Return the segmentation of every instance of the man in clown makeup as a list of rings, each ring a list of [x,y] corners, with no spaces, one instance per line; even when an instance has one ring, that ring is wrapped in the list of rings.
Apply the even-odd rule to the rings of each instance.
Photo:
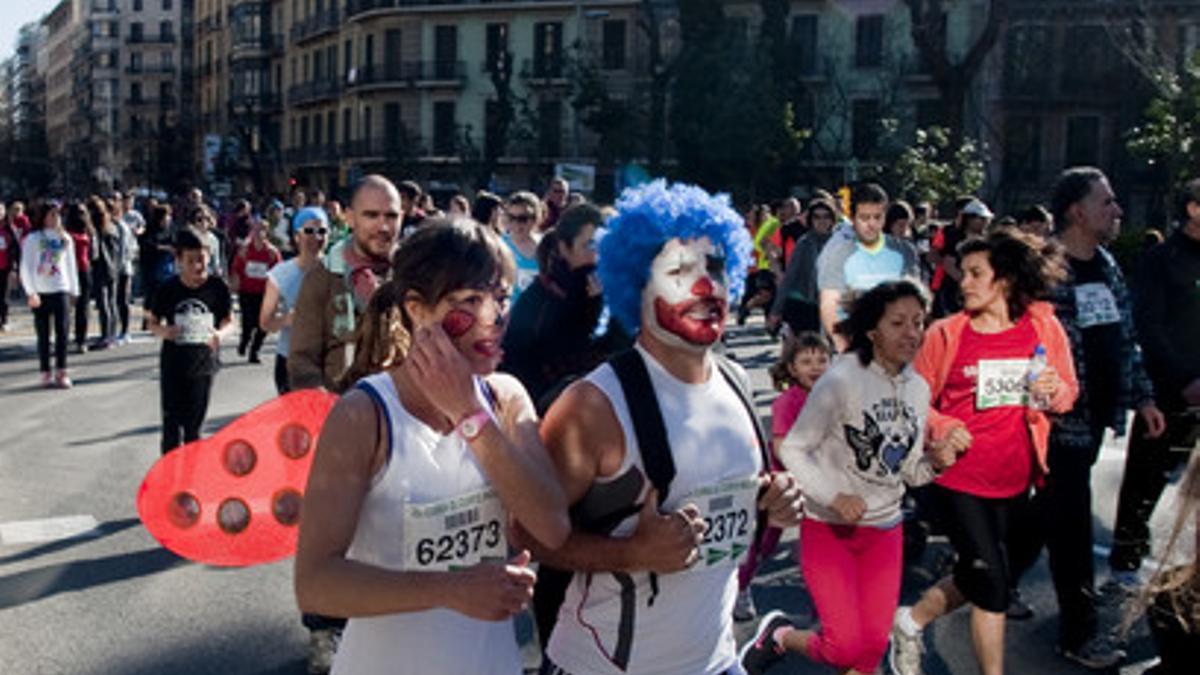
[[[729,305],[738,299],[752,244],[726,196],[711,196],[699,188],[658,181],[624,192],[601,243],[597,269],[611,313],[636,340],[634,351],[613,358],[568,388],[548,410],[540,430],[572,510],[573,531],[561,549],[537,552],[545,563],[574,572],[545,651],[542,673],[579,675],[653,672],[712,675],[741,672],[731,624],[739,561],[755,537],[760,516],[783,528],[797,523],[801,497],[789,474],[768,475],[744,371],[713,353],[725,327]],[[660,436],[646,435],[645,409],[658,407]],[[644,375],[641,387],[632,387],[625,373],[631,359]],[[661,466],[664,451],[672,467],[664,490]]]

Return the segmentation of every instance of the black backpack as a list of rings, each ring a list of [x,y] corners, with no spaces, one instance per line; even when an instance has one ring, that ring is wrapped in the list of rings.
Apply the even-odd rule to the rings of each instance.
[[[667,500],[676,469],[660,407],[644,359],[637,350],[631,348],[617,354],[608,361],[620,383],[634,428],[647,477],[658,494],[660,504]],[[573,573],[541,564],[534,596],[534,615],[543,650],[547,644]],[[729,359],[718,354],[712,354],[717,368],[736,393],[753,421],[764,471],[769,471],[771,465],[768,451],[767,434],[755,410],[752,396]],[[609,531],[626,518],[638,512],[642,506],[634,504],[623,510],[608,514],[602,523],[591,523],[590,531]],[[612,657],[616,665],[623,668],[627,664],[631,647],[632,635],[620,635]],[[632,596],[634,584],[629,573],[613,572],[614,577],[622,587],[623,593]],[[758,512],[754,541],[759,540],[766,525],[766,513]],[[657,574],[650,573],[651,595],[647,603],[652,605],[658,589]]]

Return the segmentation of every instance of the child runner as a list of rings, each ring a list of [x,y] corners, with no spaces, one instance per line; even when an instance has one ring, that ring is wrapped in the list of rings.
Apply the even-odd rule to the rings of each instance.
[[[838,359],[813,390],[800,415],[777,450],[780,459],[796,477],[806,498],[806,516],[801,525],[801,568],[822,626],[817,630],[796,629],[778,610],[764,617],[755,636],[742,651],[742,664],[751,675],[763,672],[789,650],[847,673],[875,673],[886,650],[890,625],[899,597],[902,562],[901,503],[905,486],[930,482],[938,471],[955,462],[949,446],[924,451],[924,433],[929,404],[929,386],[909,365],[920,348],[928,303],[924,291],[911,280],[880,283],[859,298],[838,328],[852,353]]]
[[[20,273],[21,282],[34,316],[42,384],[46,387],[68,388],[72,385],[67,373],[68,307],[72,299],[80,294],[73,243],[62,224],[60,203],[48,200],[39,210],[34,221],[39,229],[33,231],[23,240]],[[55,358],[56,374],[52,380],[50,369],[50,334],[52,324],[55,335]]]
[[[804,332],[786,339],[779,358],[769,371],[775,388],[783,393],[772,403],[772,470],[779,470],[783,468],[775,454],[800,413],[815,382],[828,368],[831,352],[829,342],[815,332]],[[768,527],[751,549],[746,560],[739,569],[739,591],[732,614],[737,621],[748,621],[756,617],[750,585],[759,564],[775,550],[782,533],[779,528]]]
[[[224,281],[218,277],[209,275],[210,253],[198,231],[189,227],[180,230],[175,238],[175,264],[179,273],[164,282],[150,299],[148,325],[150,332],[163,340],[160,355],[160,383],[163,430],[161,449],[164,454],[184,442],[197,441],[207,410],[213,381],[220,364],[219,357],[220,340],[232,330],[230,292]]]

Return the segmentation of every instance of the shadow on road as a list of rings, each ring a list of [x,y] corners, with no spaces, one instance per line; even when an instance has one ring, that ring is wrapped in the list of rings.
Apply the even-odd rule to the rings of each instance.
[[[70,441],[66,444],[69,446],[84,446],[109,442],[131,437],[157,433],[162,430],[161,424],[154,424],[152,425],[146,425],[113,433],[108,435]]]
[[[59,593],[82,590],[106,584],[165,571],[189,562],[165,549],[157,548],[137,552],[53,565],[0,577],[0,611],[50,597]]]
[[[140,521],[137,517],[100,523],[95,529],[72,537],[47,543],[25,551],[0,558],[0,565],[9,564],[27,560],[68,549],[80,544],[94,541],[139,525]]]

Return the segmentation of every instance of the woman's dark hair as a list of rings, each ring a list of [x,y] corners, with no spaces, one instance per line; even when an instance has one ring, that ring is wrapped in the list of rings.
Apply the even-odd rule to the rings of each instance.
[[[56,200],[42,200],[35,203],[31,211],[31,222],[34,229],[40,230],[45,228],[45,220],[51,211],[58,210],[60,214],[60,227],[62,224],[62,205]]]
[[[848,351],[856,354],[862,366],[870,365],[874,355],[874,345],[869,336],[870,332],[876,329],[888,306],[901,299],[912,298],[918,301],[924,311],[928,313],[929,303],[928,294],[918,282],[906,279],[881,283],[857,298],[850,307],[848,317],[838,324],[835,330],[849,341]]]
[[[1008,281],[1007,301],[1010,318],[1014,321],[1023,316],[1029,305],[1036,300],[1047,298],[1053,289],[1067,277],[1066,261],[1061,246],[1054,240],[1048,240],[1012,227],[995,229],[984,237],[969,238],[958,246],[959,261],[972,253],[983,253],[987,254],[995,279]]]
[[[912,221],[914,218],[912,207],[905,200],[896,200],[891,203],[886,211],[884,227],[884,232],[890,234],[890,230],[894,223],[900,220],[907,220]]]
[[[1067,212],[1070,207],[1086,197],[1091,192],[1093,183],[1105,179],[1105,174],[1098,168],[1086,166],[1068,168],[1058,177],[1053,190],[1051,201],[1051,210],[1056,228],[1064,230],[1071,225],[1067,217]]]
[[[1039,204],[1035,204],[1021,211],[1017,219],[1021,223],[1035,222],[1044,223],[1052,223],[1052,217],[1049,211],[1043,206]]]
[[[87,199],[86,205],[92,224],[96,231],[108,235],[112,235],[116,233],[115,225],[113,223],[107,204],[103,199],[96,195],[93,195]]]
[[[811,350],[823,352],[828,356],[832,356],[832,348],[827,339],[818,333],[810,331],[805,331],[796,335],[787,337],[783,345],[779,358],[771,367],[769,372],[774,388],[779,391],[798,384],[788,368],[798,353]]]
[[[76,234],[86,234],[90,237],[94,238],[96,233],[89,213],[85,206],[81,203],[77,202],[71,202],[65,208],[65,214],[64,225],[67,231]]]
[[[361,377],[402,363],[411,344],[414,325],[404,307],[404,300],[413,292],[430,307],[455,290],[489,288],[503,281],[511,286],[516,276],[515,261],[509,248],[491,228],[469,220],[430,219],[400,244],[392,258],[392,277],[373,293],[357,330],[354,362],[341,379],[341,384],[348,386]]]
[[[157,204],[150,209],[147,220],[147,229],[155,233],[164,231],[167,226],[167,221],[171,214],[171,209],[168,205],[162,204]]]

